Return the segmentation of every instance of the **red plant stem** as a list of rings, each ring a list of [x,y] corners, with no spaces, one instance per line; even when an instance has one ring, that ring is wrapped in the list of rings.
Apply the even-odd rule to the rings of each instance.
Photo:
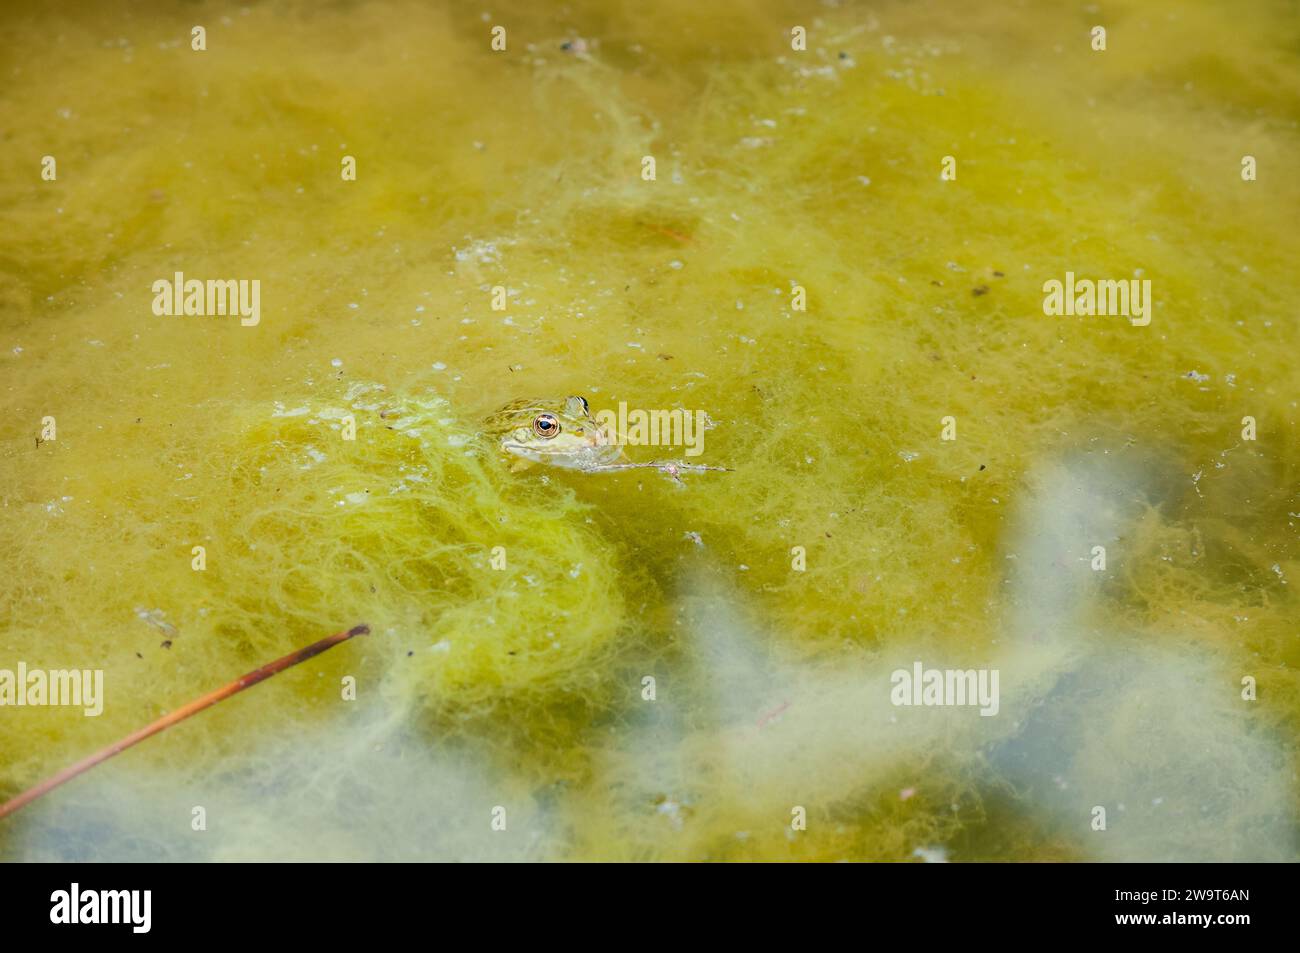
[[[370,634],[369,625],[361,624],[349,630],[329,636],[263,666],[165,715],[144,727],[84,758],[8,801],[0,805],[0,819],[5,817],[98,764],[175,724],[221,701],[358,635]]]

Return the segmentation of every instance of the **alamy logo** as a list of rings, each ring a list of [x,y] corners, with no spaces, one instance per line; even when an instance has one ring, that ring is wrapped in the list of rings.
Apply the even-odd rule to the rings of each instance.
[[[16,670],[0,669],[0,706],[29,706],[82,707],[86,717],[97,717],[103,712],[103,670],[56,670],[28,669],[25,662],[20,661]]]
[[[947,707],[980,705],[980,716],[995,716],[999,710],[999,669],[957,670],[925,669],[921,661],[916,661],[911,671],[904,669],[895,670],[891,676],[891,702],[896,706],[932,706]]]
[[[214,280],[185,279],[182,272],[175,272],[173,280],[159,279],[150,286],[155,295],[152,308],[156,316],[198,315],[239,315],[243,326],[256,326],[260,321],[260,279]]]
[[[1123,316],[1129,318],[1132,326],[1148,326],[1151,319],[1151,279],[1106,280],[1076,279],[1074,273],[1067,270],[1064,282],[1051,278],[1043,284],[1044,299],[1042,312],[1049,316]]]
[[[78,883],[73,882],[69,891],[59,890],[51,894],[50,922],[56,924],[131,924],[134,933],[148,933],[151,928],[151,890],[81,891]]]
[[[606,434],[611,444],[641,446],[682,446],[686,457],[698,456],[703,452],[704,431],[712,426],[712,422],[703,410],[691,412],[683,409],[657,410],[628,409],[626,402],[620,401],[617,410],[601,410],[594,415],[597,423]]]

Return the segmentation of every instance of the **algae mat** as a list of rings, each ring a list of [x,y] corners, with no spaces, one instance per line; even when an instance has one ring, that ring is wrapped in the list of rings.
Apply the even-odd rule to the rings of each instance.
[[[363,621],[372,632],[167,731],[0,821],[4,859],[673,859],[1070,860],[1297,859],[1300,454],[1295,421],[1300,25],[1288,3],[653,3],[91,3],[2,13],[0,180],[0,800],[266,660]],[[642,415],[696,427],[641,432],[626,455],[729,467],[726,473],[514,471],[479,423],[506,401],[574,395],[635,431]],[[33,695],[33,672],[87,672],[79,707],[66,680]]]

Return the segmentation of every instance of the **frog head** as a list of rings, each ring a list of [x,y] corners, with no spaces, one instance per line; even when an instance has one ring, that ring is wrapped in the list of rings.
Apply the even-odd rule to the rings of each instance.
[[[522,469],[534,463],[572,469],[584,469],[591,466],[613,462],[623,454],[621,448],[592,416],[587,400],[579,395],[560,399],[519,399],[506,405],[485,420],[483,431],[511,460],[513,469]]]

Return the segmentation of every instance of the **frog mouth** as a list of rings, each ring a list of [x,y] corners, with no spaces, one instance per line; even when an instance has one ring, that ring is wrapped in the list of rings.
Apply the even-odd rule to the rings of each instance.
[[[538,461],[544,460],[547,455],[531,447],[521,444],[509,441],[504,441],[500,444],[503,451],[528,459]]]
[[[560,468],[580,470],[601,462],[608,451],[608,444],[594,439],[580,446],[557,447],[553,449],[525,445],[511,441],[503,441],[501,446],[504,451],[527,460]]]
[[[572,447],[540,448],[534,445],[526,445],[507,441],[502,443],[502,449],[508,452],[530,460],[544,462],[573,455],[580,455],[592,448],[586,447]]]
[[[501,440],[502,449],[522,455],[534,455],[538,457],[559,456],[571,454],[580,454],[604,447],[613,445],[614,441],[600,428],[591,428],[580,435],[568,434],[566,442],[541,443],[537,442],[523,443],[508,438]]]

